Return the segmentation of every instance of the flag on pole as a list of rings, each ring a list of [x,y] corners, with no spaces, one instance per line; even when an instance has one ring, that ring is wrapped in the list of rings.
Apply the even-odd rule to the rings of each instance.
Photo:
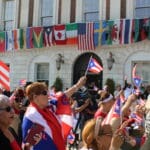
[[[136,69],[137,65],[135,64],[132,70],[132,78],[134,85],[138,88],[139,88],[142,82],[142,81],[141,77],[136,74]]]
[[[5,89],[9,91],[10,89],[10,76],[9,78],[10,69],[9,68],[4,62],[0,61],[0,83]]]
[[[99,73],[103,70],[102,66],[98,63],[96,59],[92,58],[90,58],[90,59],[87,70],[88,71],[95,73]]]

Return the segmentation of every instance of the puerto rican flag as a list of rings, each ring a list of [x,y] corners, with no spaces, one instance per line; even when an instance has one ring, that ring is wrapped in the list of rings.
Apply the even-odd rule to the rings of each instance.
[[[138,88],[139,88],[142,82],[142,81],[141,77],[136,74],[136,69],[137,65],[135,64],[132,70],[132,77],[134,85]]]
[[[19,82],[19,86],[25,86],[26,84],[26,79],[21,79]]]
[[[98,63],[96,59],[92,58],[91,58],[88,65],[88,71],[95,73],[99,73],[103,70],[102,66]]]
[[[34,146],[29,148],[29,150],[35,150],[33,149],[39,150],[43,149],[44,146],[44,150],[48,149],[57,150],[59,149],[56,147],[55,140],[53,134],[56,134],[54,133],[53,133],[51,127],[50,129],[46,121],[43,117],[37,110],[36,108],[31,105],[29,105],[29,107],[27,109],[23,119],[22,128],[23,134],[22,132],[23,140],[22,146],[24,146],[26,138],[27,135],[29,130],[34,123],[37,123],[43,126],[44,128],[44,132],[43,130],[41,139],[38,144],[34,145]],[[55,123],[55,120],[52,120],[52,122],[54,121]]]
[[[69,144],[73,144],[75,140],[75,135],[71,129],[71,131],[69,135],[68,134],[67,140]]]
[[[111,123],[112,118],[118,118],[122,119],[122,112],[121,111],[122,103],[120,98],[118,98],[115,102],[111,109],[110,110],[108,114],[105,118],[102,123],[102,125],[108,124],[112,124]]]
[[[65,93],[61,92],[57,92],[59,93],[56,93],[57,104],[56,113],[59,117],[61,121],[63,131],[64,137],[64,139],[67,139],[68,135],[69,135],[71,130],[73,126],[73,115],[72,110],[70,105],[69,100]]]

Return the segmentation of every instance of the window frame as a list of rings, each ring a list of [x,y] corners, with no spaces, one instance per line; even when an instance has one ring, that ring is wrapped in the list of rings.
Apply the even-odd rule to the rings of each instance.
[[[141,9],[150,8],[150,4],[148,5],[138,6],[137,8],[136,4],[137,0],[136,0],[134,6],[135,6],[134,9],[134,17],[137,18],[142,19],[144,17],[137,17],[136,14],[136,10]],[[145,16],[145,18],[150,17],[150,14],[149,16]]]
[[[53,4],[52,9],[53,7],[52,14],[53,15],[48,15],[42,16],[43,0],[41,0],[40,3],[41,4],[40,7],[41,5],[40,10],[40,25],[43,26],[50,26],[54,24],[53,21],[54,23],[54,11],[55,1],[53,0]],[[47,25],[43,25],[43,18],[52,18],[52,24]]]
[[[18,19],[19,13],[18,15],[19,9],[19,5],[20,1],[16,0],[2,0],[1,3],[2,4],[1,8],[2,8],[0,12],[1,14],[0,22],[2,25],[1,24],[1,29],[0,30],[5,31],[10,30],[14,30],[12,29],[17,28],[18,24]],[[14,12],[13,19],[9,19],[7,20],[5,19],[6,7],[6,2],[8,2],[9,1],[13,1],[14,3],[14,9],[13,7],[14,11],[13,14]],[[6,23],[8,22],[12,22],[12,25],[10,29],[6,29]]]
[[[34,76],[35,79],[33,80],[40,82],[45,82],[48,86],[49,84],[49,73],[50,75],[49,69],[49,65],[51,65],[47,62],[39,62],[35,63],[35,76],[34,74],[35,78]],[[38,65],[47,65],[47,72],[48,70],[47,74],[48,72],[47,78],[38,78],[38,73],[39,73],[38,69]],[[44,70],[44,72],[45,72],[45,71]]]
[[[99,21],[100,12],[99,7],[98,8],[98,10],[94,10],[90,11],[89,10],[87,11],[85,10],[84,1],[82,0],[82,4],[83,14],[83,22],[90,22],[86,20],[86,14],[93,14],[91,13],[95,14],[93,13],[98,13],[98,20],[90,20],[95,22]],[[99,0],[98,2],[98,6],[99,6]],[[94,19],[95,19],[95,18],[94,17]]]

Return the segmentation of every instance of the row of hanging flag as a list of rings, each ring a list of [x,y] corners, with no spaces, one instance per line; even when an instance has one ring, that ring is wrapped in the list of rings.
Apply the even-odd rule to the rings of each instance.
[[[143,19],[130,19],[112,20],[96,22],[82,23],[61,24],[52,26],[42,27],[29,27],[25,28],[15,29],[11,31],[0,31],[0,52],[15,51],[15,50],[26,49],[39,48],[48,47],[56,45],[63,45],[67,44],[68,45],[72,44],[73,45],[77,45],[79,51],[80,50],[94,50],[97,46],[104,45],[127,44],[128,44],[140,41],[147,39],[150,39],[150,18],[145,18]]]

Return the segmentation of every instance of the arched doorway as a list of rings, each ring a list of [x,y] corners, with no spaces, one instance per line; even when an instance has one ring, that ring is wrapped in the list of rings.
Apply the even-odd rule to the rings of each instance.
[[[75,62],[73,70],[73,84],[75,84],[78,80],[79,78],[85,74],[88,64],[89,60],[92,54],[92,57],[96,59],[101,66],[103,66],[101,60],[96,54],[89,52],[90,53],[85,53],[78,57],[76,61]],[[103,72],[101,72],[98,74],[93,73],[89,72],[87,74],[87,84],[92,83],[90,82],[95,82],[96,86],[101,89],[102,88],[103,78]]]

